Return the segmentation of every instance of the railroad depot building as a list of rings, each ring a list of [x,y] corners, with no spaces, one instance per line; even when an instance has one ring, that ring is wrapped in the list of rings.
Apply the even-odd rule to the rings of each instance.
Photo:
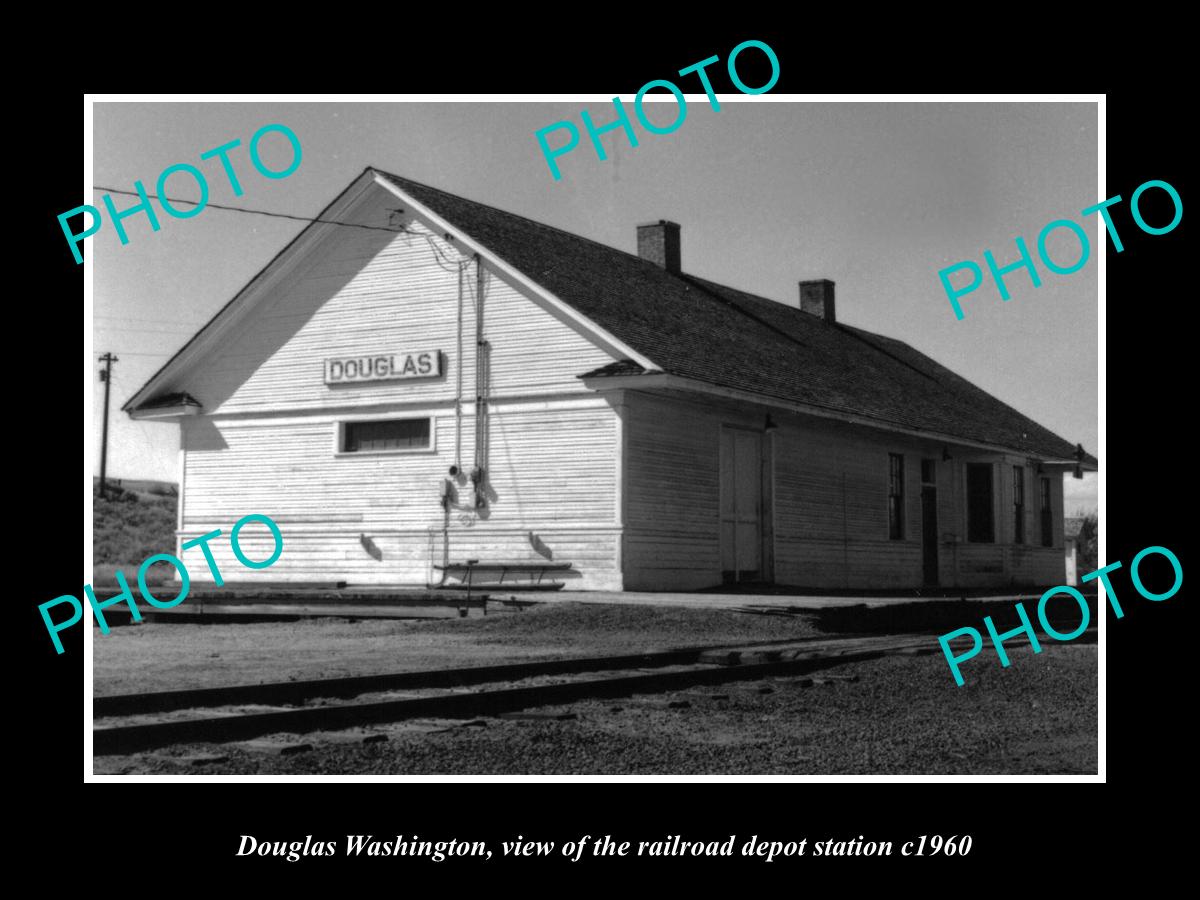
[[[180,544],[256,512],[272,517],[283,533],[284,551],[269,573],[276,580],[424,586],[441,582],[446,563],[570,563],[552,576],[570,589],[639,590],[704,588],[732,581],[770,582],[819,589],[1046,586],[1064,582],[1063,473],[1097,466],[1094,458],[902,342],[837,323],[832,281],[801,281],[798,306],[775,302],[685,274],[680,269],[680,226],[666,221],[637,227],[637,256],[370,167],[206,325],[124,407],[134,418],[178,421],[181,431],[178,537]],[[240,540],[251,559],[270,556],[271,536],[247,527]],[[194,580],[212,579],[199,547],[183,556]],[[221,570],[238,571],[226,540],[211,543]]]

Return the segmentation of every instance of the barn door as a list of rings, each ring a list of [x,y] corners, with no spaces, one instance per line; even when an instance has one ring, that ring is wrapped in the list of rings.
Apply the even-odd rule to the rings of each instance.
[[[721,564],[724,581],[756,581],[762,579],[763,534],[762,530],[763,496],[763,435],[759,432],[727,427],[721,429]]]

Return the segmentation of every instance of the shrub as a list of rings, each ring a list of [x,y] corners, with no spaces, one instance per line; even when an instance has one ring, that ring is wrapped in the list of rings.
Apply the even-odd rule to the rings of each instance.
[[[158,553],[175,553],[176,497],[145,496],[139,500],[132,492],[122,491],[107,499],[96,497],[94,501],[93,538],[93,563],[98,572],[104,567],[114,567],[135,573],[145,558]]]
[[[1078,540],[1078,566],[1080,574],[1091,572],[1098,568],[1098,514],[1094,512],[1084,516]]]

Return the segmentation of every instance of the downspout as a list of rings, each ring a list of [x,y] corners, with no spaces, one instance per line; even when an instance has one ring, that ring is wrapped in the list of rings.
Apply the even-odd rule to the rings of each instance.
[[[843,541],[843,585],[845,589],[849,589],[848,537],[847,507],[846,486],[846,473],[844,469],[842,470],[841,477],[842,521]]]
[[[457,338],[455,364],[456,372],[455,417],[455,461],[450,470],[450,479],[444,480],[442,501],[443,511],[443,566],[449,566],[449,534],[450,512],[453,487],[452,479],[457,478],[462,470],[461,455],[462,433],[463,355],[463,313],[464,301],[463,278],[463,263],[457,264]]]
[[[464,304],[463,285],[463,268],[461,262],[458,267],[457,345],[455,361],[456,371],[455,419],[455,468],[461,472],[462,416],[463,370],[463,308]]]
[[[475,328],[476,344],[476,408],[475,462],[471,475],[475,490],[475,508],[481,509],[487,506],[486,492],[488,457],[488,416],[487,399],[489,376],[489,343],[484,337],[484,275],[481,258],[478,252],[475,256],[476,270],[476,324]]]

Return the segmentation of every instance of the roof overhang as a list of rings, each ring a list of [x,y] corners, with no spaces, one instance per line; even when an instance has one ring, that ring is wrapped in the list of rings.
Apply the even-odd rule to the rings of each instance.
[[[1085,472],[1098,472],[1098,462],[1088,456],[1081,460],[1073,458],[1065,459],[1049,459],[1039,460],[1039,464],[1043,469],[1050,470],[1072,471],[1076,469]]]
[[[991,452],[1021,456],[1037,460],[1043,465],[1062,465],[1064,469],[1074,469],[1077,465],[1088,471],[1096,471],[1096,467],[1086,460],[1069,459],[1045,460],[1028,449],[981,442],[960,436],[916,428],[884,419],[872,417],[839,409],[787,400],[769,395],[735,389],[661,372],[650,372],[646,374],[579,376],[585,386],[595,391],[628,390],[673,390],[704,394],[762,406],[855,424],[954,445],[974,448]]]
[[[172,406],[156,407],[149,407],[138,409],[131,409],[127,411],[131,418],[137,420],[172,420],[180,417],[197,415],[202,412],[202,408],[189,404],[181,404]]]

